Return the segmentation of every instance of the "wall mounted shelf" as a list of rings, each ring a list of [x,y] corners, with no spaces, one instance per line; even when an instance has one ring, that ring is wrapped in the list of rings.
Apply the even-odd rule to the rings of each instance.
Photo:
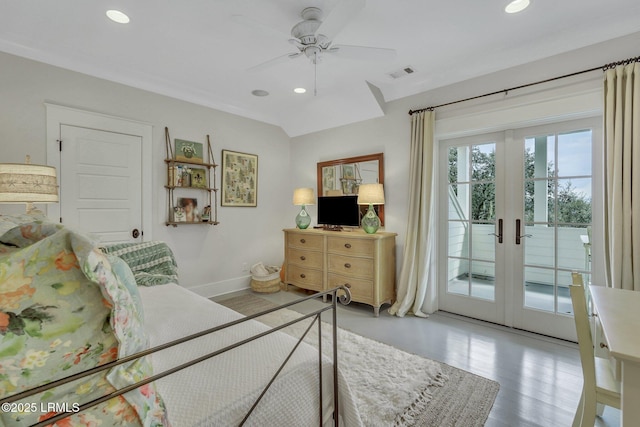
[[[207,141],[202,151],[206,151],[206,159],[196,159],[192,160],[183,158],[177,159],[169,134],[168,127],[165,127],[166,156],[165,163],[167,167],[167,183],[164,187],[167,191],[167,198],[168,208],[166,225],[176,227],[180,225],[193,225],[200,224],[217,225],[217,200],[216,169],[218,165],[215,162],[211,146],[209,134],[206,137]],[[204,206],[200,207],[201,211],[197,210],[197,191],[204,195]],[[193,175],[205,183],[193,185]],[[191,215],[205,220],[186,220]],[[176,193],[185,197],[177,197],[178,204],[176,202]],[[195,145],[200,143],[191,143]],[[196,193],[196,197],[192,196]]]

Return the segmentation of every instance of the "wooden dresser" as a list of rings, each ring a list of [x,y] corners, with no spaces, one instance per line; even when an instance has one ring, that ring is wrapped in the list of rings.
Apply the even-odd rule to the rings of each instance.
[[[395,233],[383,232],[367,234],[361,230],[343,232],[316,230],[285,229],[285,282],[300,288],[316,291],[323,291],[349,283],[353,300],[373,306],[375,317],[379,315],[379,307],[385,303],[392,303],[395,299]]]

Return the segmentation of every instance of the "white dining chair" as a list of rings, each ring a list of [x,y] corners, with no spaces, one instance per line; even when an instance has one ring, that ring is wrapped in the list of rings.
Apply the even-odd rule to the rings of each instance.
[[[583,374],[583,389],[579,404],[574,417],[573,427],[594,427],[598,403],[620,409],[621,398],[620,393],[620,383],[615,380],[612,368],[609,360],[595,356],[592,336],[588,316],[584,285],[582,281],[582,275],[578,273],[572,273],[573,283],[570,287],[570,291],[576,327],[580,356]]]

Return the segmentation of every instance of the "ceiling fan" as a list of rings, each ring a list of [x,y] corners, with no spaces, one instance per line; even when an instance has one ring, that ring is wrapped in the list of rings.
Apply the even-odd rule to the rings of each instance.
[[[349,58],[367,60],[386,60],[394,58],[396,54],[395,49],[349,45],[333,45],[333,38],[364,8],[366,0],[341,0],[330,12],[327,17],[323,20],[323,10],[317,7],[306,7],[300,14],[303,20],[292,27],[288,41],[296,47],[297,51],[284,54],[251,67],[246,71],[259,71],[289,60],[305,56],[316,66],[321,60],[324,55],[332,55]],[[235,20],[246,25],[282,35],[283,33],[253,19],[240,15],[235,15]],[[314,87],[314,95],[316,91]]]

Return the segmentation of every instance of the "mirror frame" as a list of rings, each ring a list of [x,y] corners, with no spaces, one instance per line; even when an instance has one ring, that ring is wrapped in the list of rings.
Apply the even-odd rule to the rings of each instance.
[[[384,184],[384,153],[376,153],[372,154],[326,161],[317,163],[317,186],[316,193],[318,196],[322,196],[322,169],[325,167],[370,161],[378,160],[378,183],[385,185]],[[384,224],[384,205],[376,205],[377,211],[382,227]]]

